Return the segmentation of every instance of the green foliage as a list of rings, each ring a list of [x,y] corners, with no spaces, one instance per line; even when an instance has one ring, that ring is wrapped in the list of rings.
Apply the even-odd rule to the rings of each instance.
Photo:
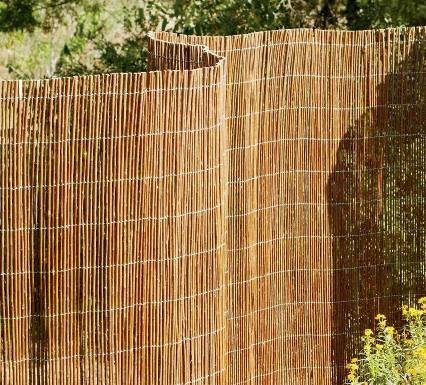
[[[104,27],[100,15],[100,10],[97,4],[96,4],[85,7],[77,23],[74,33],[65,43],[56,67],[56,75],[70,76],[88,73],[92,72],[90,68],[90,55],[87,55],[87,51],[93,50],[92,46],[102,35]]]
[[[303,26],[311,26],[315,23],[310,15],[316,4],[315,0],[306,1],[298,0],[292,5],[289,1],[275,0],[207,0],[203,1],[199,0],[188,1],[184,0],[171,1],[167,0],[154,1],[150,0],[141,5],[137,3],[130,6],[125,6],[118,10],[116,22],[123,32],[122,38],[116,41],[111,40],[109,28],[104,26],[99,29],[90,27],[93,19],[102,18],[103,7],[99,6],[95,10],[85,11],[86,17],[79,20],[75,34],[65,46],[57,67],[57,75],[73,75],[85,73],[146,71],[146,43],[145,36],[149,30],[163,30],[191,34],[226,35],[286,27]],[[85,65],[83,61],[87,59],[87,50],[83,49],[90,43],[91,52],[96,52],[91,65]]]
[[[351,5],[347,9],[348,29],[357,30],[375,28],[382,28],[402,26],[426,25],[426,4],[422,4],[417,0],[347,0]]]
[[[63,22],[66,15],[74,12],[76,8],[81,2],[81,0],[2,0],[0,3],[0,31],[7,32],[22,30],[32,32],[37,28],[41,28],[45,30],[50,30],[56,26],[54,24]]]
[[[377,323],[376,334],[370,329],[365,330],[363,340],[364,346],[359,358],[354,358],[347,366],[348,372],[347,385],[422,385],[426,384],[426,296],[419,300],[420,308],[403,306],[402,311],[406,324],[399,334],[394,327],[387,325],[386,317],[380,313],[376,317]]]
[[[292,19],[293,11],[289,2],[284,2],[280,0],[272,0],[268,1],[260,0],[231,0],[225,1],[221,0],[193,1],[177,0],[173,9],[174,16],[177,21],[174,29],[179,32],[191,34],[229,35],[269,29],[276,29],[288,26],[289,28],[295,24]]]
[[[146,42],[145,37],[148,31],[159,28],[168,29],[166,24],[169,20],[168,11],[160,1],[147,1],[143,7],[135,5],[123,6],[117,10],[113,9],[109,13],[104,12],[105,8],[99,3],[93,3],[87,6],[77,24],[75,33],[65,45],[58,63],[56,75],[68,76],[93,73],[118,72],[136,72],[146,70]],[[114,36],[114,31],[118,26],[120,38]],[[113,14],[114,23],[107,24]]]
[[[0,30],[8,32],[10,31],[27,29],[28,30],[33,31],[38,24],[34,14],[34,8],[37,0],[13,0],[11,1],[0,1]]]
[[[418,4],[418,0],[148,0],[143,2],[136,0],[118,0],[114,1],[100,0],[0,0],[0,32],[27,31],[26,33],[36,33],[40,30],[55,34],[59,26],[65,24],[73,26],[73,33],[62,40],[62,51],[56,63],[55,75],[73,75],[104,72],[141,71],[146,70],[146,42],[144,37],[149,30],[164,30],[190,34],[229,35],[264,30],[301,27],[360,29],[419,25],[426,24],[426,5]],[[21,63],[13,63],[13,68],[19,68]],[[50,62],[47,66],[46,74],[50,73]],[[14,72],[15,77],[20,77],[18,72]]]

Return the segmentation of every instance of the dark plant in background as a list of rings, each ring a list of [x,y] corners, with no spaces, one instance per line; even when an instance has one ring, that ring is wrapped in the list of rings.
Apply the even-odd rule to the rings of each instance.
[[[57,23],[64,23],[67,15],[77,16],[78,7],[83,3],[83,0],[4,0],[0,2],[0,31],[7,32],[18,30],[24,30],[32,32],[37,28],[41,28],[47,31],[53,29]]]

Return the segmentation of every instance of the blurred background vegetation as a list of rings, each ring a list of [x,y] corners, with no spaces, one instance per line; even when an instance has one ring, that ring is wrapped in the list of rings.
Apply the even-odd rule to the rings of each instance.
[[[244,33],[269,29],[305,27],[314,28],[334,28],[354,30],[395,26],[426,25],[426,0],[173,0],[0,0],[0,78],[38,78],[109,72],[121,72],[144,71],[146,67],[146,32],[152,30],[163,30],[193,34],[205,34],[216,35]]]

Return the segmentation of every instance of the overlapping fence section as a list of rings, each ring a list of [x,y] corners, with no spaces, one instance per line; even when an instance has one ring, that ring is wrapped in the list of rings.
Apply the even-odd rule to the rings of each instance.
[[[225,366],[224,281],[224,187],[227,179],[222,166],[225,129],[223,83],[223,62],[191,47],[192,58],[206,62],[206,67],[191,71],[125,74],[26,82],[5,82],[1,84],[1,247],[2,251],[0,312],[1,326],[0,350],[1,354],[0,379],[1,384],[176,384],[207,380],[222,381]],[[176,53],[188,48],[176,46]]]
[[[157,72],[0,83],[1,222],[0,309],[0,380],[6,384],[255,384],[341,384],[345,361],[355,352],[360,334],[378,311],[387,313],[398,322],[400,304],[426,292],[425,251],[426,145],[425,141],[426,102],[426,28],[355,31],[284,30],[226,37],[201,37],[159,33],[149,35],[150,67]]]

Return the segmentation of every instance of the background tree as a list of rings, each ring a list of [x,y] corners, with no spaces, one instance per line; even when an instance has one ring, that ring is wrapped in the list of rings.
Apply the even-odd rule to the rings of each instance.
[[[0,2],[0,31],[7,32],[19,30],[24,30],[32,32],[37,28],[42,28],[45,30],[51,30],[57,22],[64,22],[65,16],[71,14],[75,13],[76,8],[82,3],[82,0],[4,0]]]
[[[143,2],[138,0],[0,0],[0,77],[26,78],[55,75],[60,76],[106,72],[142,71],[146,69],[146,42],[144,37],[149,30],[163,30],[193,34],[204,34],[217,35],[245,33],[269,29],[305,27],[310,28],[334,28],[354,30],[395,26],[426,25],[426,4],[420,4],[418,0],[147,0]]]

